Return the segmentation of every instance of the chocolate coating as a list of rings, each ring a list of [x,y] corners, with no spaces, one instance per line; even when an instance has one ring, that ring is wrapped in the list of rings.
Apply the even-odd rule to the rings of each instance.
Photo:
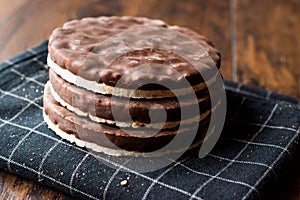
[[[176,87],[180,88],[184,79],[188,80],[192,86],[204,81],[198,71],[203,71],[208,70],[204,64],[214,67],[220,67],[220,53],[214,47],[210,41],[189,29],[175,26],[170,26],[160,21],[143,18],[133,17],[118,17],[115,16],[111,17],[87,18],[80,20],[75,20],[65,23],[63,27],[55,29],[49,39],[49,53],[52,60],[61,67],[68,70],[74,74],[86,79],[111,86],[115,86],[122,76],[125,82],[128,87],[135,87],[142,81],[158,83],[162,85],[171,84]],[[158,42],[152,38],[147,42],[152,42],[154,47],[146,49],[132,51],[124,54],[111,63],[107,63],[103,56],[109,56],[113,53],[108,50],[99,48],[103,41],[115,34],[128,30],[133,30],[150,27],[154,27],[176,31],[184,34],[198,43],[209,55],[199,59],[203,60],[203,65],[196,70],[190,63],[178,55],[165,49],[162,45],[166,45],[164,41]],[[166,67],[154,68],[150,67],[145,74],[140,71],[135,69],[136,67],[146,63],[155,64],[161,64]],[[145,90],[166,89],[157,84],[152,84],[141,87]],[[168,45],[173,48],[181,48],[181,44],[174,40],[173,43]]]
[[[54,99],[51,94],[48,83],[45,87],[43,103],[44,103],[44,111],[51,121],[58,126],[58,128],[66,133],[74,135],[78,138],[85,141],[94,143],[104,147],[116,149],[116,146],[122,149],[130,151],[149,152],[159,149],[169,143],[175,135],[177,135],[184,140],[184,138],[191,137],[196,130],[198,132],[194,141],[195,143],[204,138],[209,122],[209,117],[208,117],[201,121],[197,129],[192,126],[181,129],[181,131],[176,130],[164,130],[160,131],[154,135],[151,130],[142,132],[140,130],[130,129],[125,133],[117,127],[100,124],[90,121],[88,118],[80,117],[63,107],[57,102]],[[174,146],[173,148],[180,148],[180,143],[178,146]]]
[[[65,102],[82,111],[104,119],[115,120],[113,115],[117,115],[117,119],[121,119],[125,122],[129,122],[121,116],[126,116],[126,112],[130,112],[131,119],[126,119],[140,122],[143,123],[150,123],[149,110],[151,107],[153,112],[152,117],[152,123],[154,119],[161,119],[161,109],[165,109],[167,116],[166,121],[179,121],[185,117],[181,115],[181,108],[188,112],[192,114],[194,113],[188,111],[193,109],[195,105],[199,105],[200,112],[203,113],[209,109],[210,109],[210,100],[208,92],[205,90],[200,93],[196,103],[196,99],[192,100],[187,97],[180,103],[174,98],[151,100],[141,100],[133,99],[127,100],[123,98],[111,98],[111,96],[98,94],[88,91],[67,82],[58,75],[52,70],[50,69],[49,73],[50,81],[54,90]],[[111,108],[115,108],[116,112],[112,114]],[[155,107],[156,103],[163,107]],[[184,116],[191,118],[196,116]]]

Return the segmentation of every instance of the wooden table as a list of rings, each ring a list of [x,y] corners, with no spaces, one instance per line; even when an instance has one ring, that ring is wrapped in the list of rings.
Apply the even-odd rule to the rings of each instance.
[[[239,81],[250,85],[257,86],[292,96],[300,100],[300,2],[296,0],[267,0],[263,1],[257,0],[230,0],[226,1],[214,0],[189,0],[183,1],[163,0],[74,0],[70,1],[52,0],[0,0],[0,61],[7,59],[26,49],[34,46],[47,39],[54,28],[69,20],[88,16],[111,15],[129,15],[163,19],[169,23],[188,27],[210,38],[222,52],[222,67],[221,71],[225,79]],[[42,199],[70,199],[71,197],[40,185],[13,175],[0,171],[0,198],[23,199],[34,199],[38,197]],[[278,199],[300,199],[300,161],[296,161],[291,169],[289,174],[274,191],[278,194]]]

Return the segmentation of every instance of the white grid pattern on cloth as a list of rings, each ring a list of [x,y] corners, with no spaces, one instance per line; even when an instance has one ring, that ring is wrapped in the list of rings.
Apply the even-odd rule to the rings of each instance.
[[[5,60],[4,63],[8,63],[6,64],[13,66],[17,66],[19,65],[9,60]]]
[[[21,96],[13,94],[13,93],[8,92],[1,89],[0,88],[0,92],[12,97],[17,98],[17,99],[25,101],[30,103],[34,105],[40,109],[42,110],[43,108],[34,101],[31,100]]]
[[[45,66],[46,64],[42,62],[42,61],[37,58],[39,57],[34,57],[32,60],[36,62],[41,66]],[[33,56],[37,56],[38,55],[38,51],[37,53],[33,47],[32,49],[28,49],[27,52],[31,53]]]
[[[42,132],[38,131],[35,130],[28,127],[19,125],[8,121],[6,120],[0,119],[0,121],[5,122],[8,124],[21,128],[21,129],[32,130],[32,132],[36,133],[40,135],[46,136],[48,138],[56,140],[57,142],[62,141],[58,139],[48,135]],[[160,181],[156,181],[156,183],[171,189],[173,189],[189,196],[193,196],[192,195],[180,189],[161,182]],[[143,178],[147,179],[154,182],[156,180],[149,177],[126,168],[120,165],[117,167],[120,167],[122,169],[127,170],[130,172],[140,176]],[[240,184],[244,184],[246,185],[248,183],[244,183],[237,181],[226,179],[226,180],[222,178],[220,180],[228,181],[233,183]],[[74,188],[71,190],[78,192],[82,194],[84,194],[84,192],[79,192],[81,191],[75,188]],[[77,147],[74,147],[78,150],[83,151],[87,153],[91,153]],[[112,163],[108,160],[104,159],[104,161],[111,163],[109,164],[117,165],[119,164],[113,163]],[[41,174],[41,176],[43,176],[52,180],[53,178]],[[61,142],[64,144],[70,146],[70,144],[63,141]],[[290,129],[287,127],[278,127],[281,129]],[[229,160],[232,162],[238,162],[238,161],[230,159],[227,160]],[[91,155],[101,158],[101,157],[91,154]],[[62,183],[61,183],[60,185],[67,185]],[[67,188],[71,188],[69,185]],[[22,166],[21,164],[18,165]],[[272,127],[275,128],[277,127]],[[254,164],[256,163],[251,163]]]
[[[256,191],[256,193],[259,193],[254,187],[246,183],[239,181],[237,181],[233,180],[220,177],[215,177],[217,180],[221,180],[222,181],[236,184],[248,187],[249,188],[253,188],[254,191]],[[193,173],[209,177],[214,177],[213,175],[192,169],[189,167],[181,163],[176,161],[177,160],[174,160],[172,161],[179,165],[188,170],[189,171],[193,172]],[[229,158],[228,160],[230,160]]]
[[[194,199],[192,198],[197,195],[207,184],[213,180],[214,180],[214,178],[218,176],[223,172],[230,166],[235,162],[232,161],[230,162],[216,174],[212,177],[209,179],[203,184],[195,191],[190,199]],[[264,129],[265,125],[269,122],[276,110],[278,106],[276,103],[270,114],[261,128],[254,134],[250,140],[250,142],[254,140],[259,133]],[[232,160],[237,160],[240,156],[247,148],[249,144],[247,143]]]
[[[219,177],[214,177],[217,179],[222,180],[228,182],[244,185],[249,185],[250,188],[251,186],[249,184],[238,181],[227,179],[226,179]],[[227,161],[234,162],[241,162],[243,161],[239,161],[230,159],[226,159]],[[260,165],[262,165],[262,163],[249,162],[249,164]],[[126,170],[128,170],[128,169],[123,167],[123,166],[120,165],[119,167],[120,169],[122,168]],[[154,178],[153,181],[153,182],[157,183],[161,183],[157,181],[156,182]],[[265,166],[267,167],[271,170],[273,169],[271,169],[270,168],[272,168],[266,165],[263,166]],[[33,130],[33,132],[35,132],[39,134],[40,133],[42,132],[38,132]],[[212,175],[206,174],[205,175],[211,176],[209,177],[213,177]],[[15,125],[17,124],[9,123],[11,125]],[[21,127],[17,126],[20,128],[24,128],[25,127]],[[56,141],[60,142],[62,141],[58,140]],[[62,142],[64,143],[68,145],[68,143]],[[106,160],[104,161],[108,162],[110,161]],[[2,120],[0,119],[1,121],[5,121],[6,120]],[[151,181],[152,178],[149,177]],[[112,164],[116,164],[114,163],[109,163]],[[53,139],[51,136],[49,137]],[[244,162],[242,163],[246,163],[248,162]],[[45,136],[47,135],[42,134]],[[162,184],[165,186],[167,185]],[[77,190],[72,189],[75,191]],[[29,128],[28,128],[29,130],[31,129]],[[132,172],[134,171],[129,171]],[[144,175],[143,177],[145,178]],[[68,187],[71,188],[73,187]],[[89,153],[88,151],[87,153]],[[221,158],[220,156],[219,158]],[[137,175],[139,175],[138,173]]]
[[[288,127],[280,126],[269,125],[265,125],[265,128],[276,129],[281,130],[285,130],[295,132],[299,131],[297,129]],[[254,126],[260,127],[264,125],[259,123],[254,123],[238,120],[235,119],[233,120],[232,121],[240,123],[249,125]]]
[[[113,165],[116,167],[119,167],[124,170],[134,174],[152,182],[156,180],[152,178],[143,174],[141,174],[129,168],[127,168],[123,166],[102,157],[94,154],[71,144],[66,142],[62,141],[62,145],[63,144],[67,146],[71,146],[75,149],[83,152],[88,153],[93,156],[103,161]],[[7,123],[13,126],[15,126],[19,128],[27,130],[31,130],[35,133],[46,137],[50,139],[52,139],[56,141],[60,141],[60,140],[52,136],[46,134],[42,132],[36,130],[32,130],[32,129],[28,127],[20,125],[10,122],[7,121]],[[162,182],[158,181],[155,182],[160,185],[170,189],[186,195],[190,197],[193,195],[189,193],[189,192]],[[72,189],[72,190],[77,192],[81,190],[78,189]],[[41,173],[41,175],[47,178],[49,177]],[[7,120],[4,120],[0,118],[0,121],[4,122]],[[66,186],[64,185],[66,185],[58,181],[58,183],[61,183],[60,185]],[[22,164],[18,163],[18,166],[21,166],[22,168]],[[201,199],[198,197],[193,197],[196,199]],[[67,186],[69,187],[66,187],[70,189],[70,187],[68,184]],[[83,194],[85,192],[79,192]],[[11,162],[13,163],[17,163],[18,162]],[[0,155],[0,157],[2,157],[3,158],[4,157]],[[50,177],[51,178],[50,180],[54,179]],[[27,166],[26,170],[28,168]],[[36,171],[33,169],[32,169],[32,170]],[[4,159],[7,160],[9,159]]]
[[[180,162],[183,162],[187,159],[184,159],[178,162],[173,162],[172,166],[167,168],[167,169],[162,172],[151,184],[147,189],[142,198],[142,200],[145,200],[150,192],[151,188],[152,189],[159,179],[160,179],[166,174],[169,172],[178,165],[182,163]],[[201,197],[200,199],[202,199]]]
[[[254,187],[257,187],[264,178],[270,171],[268,168],[263,175],[258,179],[254,185]],[[272,169],[273,167],[279,160],[284,154],[284,152],[283,150],[273,162],[271,165]],[[300,127],[297,132],[293,137],[288,143],[285,148],[289,148],[287,147],[294,141],[293,138],[294,140],[297,136],[298,137],[300,131]],[[242,199],[246,199],[250,194],[252,190],[252,188],[251,188]]]
[[[42,172],[43,174],[42,169],[43,165],[49,155],[57,146],[58,145],[62,142],[62,138],[61,140],[55,142],[55,143],[46,153],[43,157],[39,165],[38,172],[38,181],[42,181],[41,178]]]
[[[39,65],[44,66],[45,64],[41,61],[38,59],[36,58],[38,57],[34,57],[32,60],[38,63]]]
[[[97,198],[78,189],[74,188],[70,185],[68,185],[42,173],[41,171],[43,164],[50,153],[59,143],[63,143],[68,144],[61,140],[57,140],[55,144],[46,153],[42,159],[42,160],[39,166],[39,170],[37,171],[20,163],[16,162],[12,160],[11,159],[14,154],[14,153],[24,140],[32,133],[38,133],[35,129],[39,127],[45,123],[44,121],[37,125],[33,128],[31,128],[24,126],[15,126],[24,129],[30,131],[23,137],[22,138],[14,148],[11,153],[9,157],[10,158],[3,157],[5,156],[0,155],[0,158],[7,161],[7,167],[10,172],[12,172],[10,163],[11,164],[12,163],[20,167],[28,170],[37,174],[38,174],[38,179],[40,180],[42,176],[58,184],[70,189],[71,191],[75,191],[84,195],[92,199],[97,199]],[[7,95],[11,96],[15,98],[29,102],[25,107],[20,110],[16,115],[9,120],[5,120],[1,119],[0,120],[4,123],[0,125],[8,124],[13,125],[17,125],[11,122],[11,121],[16,118],[26,110],[29,106],[33,104],[41,110],[43,109],[42,107],[35,103],[35,102],[23,97],[16,95],[11,92],[13,92],[24,86],[29,82],[33,82],[43,87],[44,87],[44,84],[36,80],[38,78],[47,74],[39,74],[33,77],[28,77],[14,69],[11,69],[12,72],[20,76],[20,77],[24,77],[26,81],[9,91],[5,91],[1,89],[0,90],[1,93],[3,93],[0,97],[1,98],[2,98]],[[13,63],[8,60],[4,61],[10,65],[18,66],[17,64]],[[34,60],[40,64],[44,64],[42,62],[35,58]],[[27,51],[33,53],[34,55],[34,53],[33,49],[32,51]],[[37,99],[44,97],[42,96]],[[78,166],[75,168],[78,169]],[[45,136],[45,134],[41,135]]]
[[[74,176],[76,172],[84,161],[90,154],[88,152],[86,155],[76,167],[73,173],[72,174],[69,185],[67,188],[69,188],[71,195],[73,190],[80,193],[88,197],[93,199],[97,199],[97,198],[82,191],[72,187]],[[42,174],[42,168],[43,164],[50,153],[60,143],[62,142],[62,140],[58,140],[46,153],[42,159],[37,173],[38,175],[38,180],[41,180],[41,176],[43,176],[53,181],[54,179],[46,175]],[[8,159],[8,170],[12,173],[11,169],[10,164],[12,161],[11,159],[13,155],[16,150],[27,137],[37,128],[46,122],[43,121],[43,122],[37,125],[37,126],[30,130],[30,128],[29,127],[29,132],[23,137],[15,147],[12,152]],[[22,84],[24,85],[28,82],[32,82],[43,87],[45,86],[45,84],[38,81],[35,79],[41,77],[41,75],[37,75],[33,77],[29,77],[22,73],[17,71],[18,70],[11,69],[12,72],[24,78],[28,81]],[[29,106],[33,104],[37,105],[38,108],[42,110],[43,108],[38,105],[33,101],[29,101],[29,105],[28,103],[24,108],[8,121],[2,121],[4,122],[0,126],[6,124],[14,119],[25,111]],[[24,100],[23,97],[21,97],[17,95],[11,94],[11,92],[7,91],[1,91],[5,93],[4,94],[13,96],[13,97]],[[37,59],[36,58],[32,59],[41,65],[43,65],[43,63]],[[56,182],[66,187],[66,184],[63,183],[59,181],[54,181]],[[14,65],[14,64],[10,62],[6,62],[9,63],[7,64]],[[41,96],[35,99],[39,99],[43,97],[43,94],[42,96]],[[29,51],[33,54],[35,53],[31,51]]]
[[[64,183],[44,174],[42,174],[40,175],[60,185],[73,190],[86,196],[92,199],[96,199],[97,200],[97,198],[78,189],[74,188],[70,188],[70,186]],[[38,171],[35,170],[22,164],[9,159],[1,155],[0,156],[1,159],[11,163],[22,168],[32,172],[36,174],[38,174]]]
[[[46,175],[42,174],[41,175],[48,179],[58,183],[59,184],[64,186],[74,191],[78,192],[82,194],[86,194],[85,193],[77,189],[60,182]],[[236,181],[219,177],[214,177],[217,179],[237,184],[248,186],[248,185],[249,184],[238,181]],[[57,139],[47,135],[41,132],[34,130],[31,131],[44,136],[48,136],[48,138],[54,139],[58,141],[56,142],[61,142],[69,146],[69,144]],[[192,172],[196,173],[212,177],[212,175],[203,173],[202,172],[198,172],[189,168],[189,170],[194,171]],[[13,161],[9,161],[21,167],[24,167],[29,170],[32,171],[27,167]],[[120,165],[119,165],[119,169],[124,168],[122,169],[129,170]],[[91,153],[90,152],[86,152],[85,150],[75,147],[76,148],[87,153]],[[87,196],[94,199],[98,199],[94,197],[94,198],[89,195],[85,195]],[[10,159],[6,159],[5,157],[0,156],[1,157],[8,161]],[[17,124],[10,123],[8,124],[15,125]],[[187,167],[182,164],[179,165],[186,167],[185,168]],[[250,189],[251,188],[254,187],[249,185]],[[104,160],[107,162],[109,162],[109,160]],[[134,174],[138,175],[140,174],[136,173]],[[233,160],[228,159],[228,160],[233,161]],[[268,171],[270,171],[272,168],[270,170],[270,167]],[[157,180],[156,183],[159,183]],[[19,128],[23,128],[25,127],[21,127]],[[110,164],[114,164],[116,163],[112,163]],[[141,177],[145,177],[144,175]],[[296,137],[297,135],[293,136]],[[292,142],[293,140],[289,141]],[[151,179],[150,176],[149,178]],[[163,185],[165,186],[164,183]],[[29,127],[28,129],[30,129]],[[92,153],[91,155],[93,155]],[[176,162],[175,160],[174,162]],[[38,171],[37,173],[39,173]],[[154,183],[154,180],[153,181]],[[254,188],[255,190],[255,187]]]
[[[32,49],[28,49],[24,52],[27,53],[31,54],[31,56],[34,56],[32,60],[36,62],[41,66],[43,66],[46,64],[44,63],[36,57],[37,56],[39,55],[39,51],[38,53],[33,47]],[[19,66],[18,64],[13,62],[10,60],[4,60],[4,63],[8,63],[6,64],[14,66]]]
[[[66,142],[44,133],[36,130],[37,126],[41,126],[43,124],[40,124],[33,128],[28,127],[20,125],[14,123],[10,120],[5,120],[0,118],[3,123],[11,125],[17,127],[48,138],[53,140],[57,142],[49,149],[44,156],[40,164],[39,172],[33,169],[15,161],[11,160],[12,155],[8,158],[1,155],[0,156],[1,159],[5,160],[9,163],[11,163],[35,173],[52,181],[67,188],[71,191],[75,191],[88,197],[92,199],[97,199],[97,198],[78,189],[72,187],[71,180],[69,185],[61,182],[53,178],[42,173],[41,171],[43,163],[53,149],[57,147],[59,143],[67,146],[71,146],[75,149],[86,153],[85,158],[86,158],[90,155],[92,155],[118,167],[118,170],[123,169],[148,180],[152,182],[151,185],[158,184],[165,187],[176,191],[186,195],[192,198],[201,199],[201,198],[196,196],[197,193],[191,194],[186,191],[181,189],[159,181],[159,179],[172,169],[174,167],[179,165],[193,172],[193,173],[211,177],[212,179],[216,179],[232,183],[249,187],[249,191],[247,193],[244,197],[246,198],[253,190],[257,192],[256,187],[261,181],[273,168],[272,168],[281,157],[285,151],[282,151],[280,155],[274,161],[271,166],[266,165],[262,163],[254,162],[240,161],[236,159],[240,153],[239,153],[235,159],[232,159],[219,157],[219,159],[223,159],[228,161],[231,163],[235,162],[239,163],[257,165],[263,166],[267,167],[266,171],[262,177],[256,182],[254,186],[248,184],[243,182],[224,178],[194,170],[175,160],[171,169],[169,168],[165,171],[159,176],[155,179],[127,168],[123,165],[118,164],[87,151],[76,146],[72,146],[72,145]],[[296,130],[297,132],[294,136],[284,148],[286,151],[290,144],[299,134],[299,130],[293,129],[288,127],[278,126],[271,126],[267,124],[276,110],[277,104],[276,104],[273,109],[271,114],[264,124],[250,124],[255,125],[262,127],[261,128],[256,135],[263,129],[266,127],[270,128],[287,130],[294,131]],[[21,87],[19,84],[18,86],[10,91],[6,91],[0,90],[3,93],[0,98],[4,95],[9,95],[15,98],[29,102],[29,104],[34,104],[37,108],[42,109],[39,105],[27,99],[11,93]],[[23,74],[15,70],[11,71],[21,76],[26,78],[26,82],[21,84],[25,84],[30,81],[31,81],[43,86],[44,84],[37,81],[36,79],[42,75],[38,75],[31,77],[27,77]],[[241,88],[241,84],[236,88],[229,88],[229,90],[236,91],[243,92],[248,95],[257,97],[258,95],[254,93],[242,91]],[[80,163],[76,167],[72,174],[72,178],[76,172],[85,159],[82,159]],[[40,65],[45,65],[41,61],[36,58],[32,59]],[[34,55],[39,54],[32,49],[28,51]],[[272,93],[268,93],[266,98],[267,100]],[[19,142],[20,143],[26,139],[24,136]],[[245,144],[245,150],[251,141]],[[14,63],[7,61],[8,64],[14,65]],[[15,149],[17,149],[20,144],[16,145]],[[203,187],[208,183],[205,183],[201,186]],[[238,114],[240,106],[236,112]],[[224,167],[220,172],[224,171]],[[150,191],[151,187],[148,187],[149,191]],[[110,186],[108,184],[107,188]]]
[[[102,196],[103,196],[103,200],[106,200],[106,197],[109,187],[111,184],[113,180],[122,168],[126,164],[133,159],[129,159],[127,160],[123,163],[123,164],[118,167],[114,173],[110,178],[107,183]]]
[[[271,169],[273,173],[277,180],[277,175],[274,170],[275,169],[273,169],[268,165],[264,163],[258,162],[249,161],[239,160],[234,160],[227,158],[212,154],[213,153],[209,153],[208,155],[215,158],[222,160],[229,161],[229,162],[234,161],[232,162],[238,163],[250,165],[254,165],[263,166],[270,169],[270,171]],[[217,180],[220,177],[216,177]]]
[[[255,142],[251,142],[244,140],[242,140],[234,138],[225,138],[225,139],[237,141],[243,143],[254,145],[260,146],[271,147],[280,149],[286,152],[291,156],[291,153],[286,149],[288,148],[277,145],[271,144],[261,143]]]
[[[45,76],[47,74],[40,74],[33,77],[28,77],[21,73],[16,70],[12,69],[10,71],[20,76],[21,77],[25,78],[26,81],[14,88],[13,88],[9,91],[5,91],[1,89],[0,90],[1,93],[3,93],[0,97],[1,98],[2,98],[7,95],[22,100],[29,102],[26,106],[21,109],[14,117],[10,118],[9,122],[15,119],[20,115],[28,108],[32,105],[34,105],[41,109],[43,108],[34,101],[39,100],[43,98],[43,95],[37,97],[33,100],[28,99],[12,93],[21,87],[26,85],[29,82],[33,82],[43,87],[45,86],[45,84],[38,81],[35,79],[41,77],[41,75]],[[4,123],[0,125],[0,128],[6,124],[7,123]],[[10,63],[10,65],[12,65],[14,64],[6,60],[6,62]]]
[[[28,79],[25,79],[23,82],[16,87],[13,88],[9,91],[4,91],[7,92],[2,94],[1,93],[0,99],[6,96],[7,94],[7,93],[11,93],[17,90],[26,85],[29,81]],[[42,76],[46,76],[48,74],[37,74],[39,75],[34,75],[36,76],[32,77],[32,79],[36,79],[42,77]]]
[[[36,102],[35,101],[31,101],[25,106],[17,113],[11,118],[10,117],[9,121],[12,121],[18,117],[27,109],[32,105]],[[37,100],[38,100],[42,98],[43,96],[43,95],[37,98],[34,99]],[[4,123],[0,125],[0,128],[4,126],[6,123]]]
[[[78,170],[83,163],[90,155],[88,152],[82,159],[76,166],[76,167],[72,173],[69,184],[70,188],[69,186],[70,190],[70,194],[74,193],[73,192],[72,188],[71,190],[72,187],[75,175]]]
[[[25,140],[34,130],[44,124],[45,123],[44,121],[40,123],[33,128],[31,129],[33,130],[29,130],[27,134],[20,140],[19,141],[12,151],[8,158],[9,161],[7,163],[7,167],[10,172],[12,172],[10,162],[15,152],[18,148]]]
[[[20,76],[21,77],[23,77],[27,80],[35,83],[43,87],[45,86],[45,84],[38,81],[34,78],[28,77],[24,74],[17,71],[18,70],[11,69],[12,72]]]

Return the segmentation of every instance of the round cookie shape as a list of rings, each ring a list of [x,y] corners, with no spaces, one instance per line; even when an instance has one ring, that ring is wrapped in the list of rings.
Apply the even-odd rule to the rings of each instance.
[[[203,81],[197,70],[188,62],[185,59],[174,53],[164,49],[161,45],[166,42],[150,38],[149,41],[153,43],[154,48],[139,49],[126,53],[111,63],[100,58],[104,55],[109,55],[113,52],[108,52],[98,47],[109,38],[119,33],[130,30],[137,30],[145,28],[160,28],[181,33],[192,39],[202,47],[205,53],[203,60],[203,71],[207,66],[220,67],[220,53],[214,47],[210,41],[189,29],[176,26],[170,26],[159,20],[153,20],[145,18],[135,17],[113,17],[86,18],[65,23],[63,27],[54,30],[49,40],[49,50],[48,65],[57,73],[65,79],[72,76],[76,77],[80,79],[79,83],[86,81],[90,84],[100,84],[109,88],[99,91],[93,91],[105,94],[111,94],[111,87],[115,87],[122,76],[126,75],[128,84],[133,84],[139,80],[159,82],[163,85],[166,83],[171,83],[181,89],[180,86],[183,79],[188,80],[192,86],[197,86]],[[159,72],[155,69],[149,68],[148,73],[137,73],[131,74],[132,70],[138,66],[145,63],[166,65],[164,68],[159,68]],[[155,84],[142,87],[141,90],[157,90],[160,94],[162,90],[168,89]],[[181,75],[176,77],[171,76],[175,68]],[[174,41],[172,48],[180,48],[181,44]],[[84,84],[78,85],[92,91],[94,86],[88,87]],[[168,97],[168,95],[162,95],[162,97]],[[72,82],[72,79],[66,81]],[[144,93],[142,96],[147,97]]]

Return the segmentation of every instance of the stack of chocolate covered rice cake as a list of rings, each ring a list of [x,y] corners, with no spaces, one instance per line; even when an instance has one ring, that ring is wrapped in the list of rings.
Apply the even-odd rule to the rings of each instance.
[[[173,52],[158,48],[137,49],[123,54],[109,64],[99,59],[100,55],[109,56],[110,52],[98,48],[101,43],[114,35],[125,31],[146,28],[161,28],[181,33],[194,40],[206,51],[210,61],[204,64],[220,68],[220,54],[206,38],[186,28],[168,25],[162,21],[138,17],[112,17],[87,18],[80,20],[75,20],[65,23],[63,27],[54,30],[49,40],[47,65],[50,67],[49,74],[50,79],[45,87],[44,96],[44,118],[50,128],[63,138],[79,146],[89,148],[95,151],[113,155],[141,155],[158,150],[170,143],[175,136],[183,140],[196,134],[191,147],[201,144],[206,133],[212,111],[209,93],[207,87],[214,84],[217,75],[212,75],[209,81],[205,82],[198,71],[194,69],[192,65],[182,57]],[[174,145],[168,152],[180,151],[182,147]],[[188,81],[190,88],[183,87],[183,81]],[[126,88],[117,83],[121,80],[126,83]],[[180,74],[173,77],[174,69]],[[194,112],[195,105],[201,112]],[[148,67],[148,69],[137,67],[142,65]],[[189,95],[191,91],[191,87],[194,99]],[[174,45],[181,46],[174,41]],[[169,85],[174,86],[170,90]],[[191,113],[183,116],[183,113]],[[161,67],[156,68],[156,64]]]

